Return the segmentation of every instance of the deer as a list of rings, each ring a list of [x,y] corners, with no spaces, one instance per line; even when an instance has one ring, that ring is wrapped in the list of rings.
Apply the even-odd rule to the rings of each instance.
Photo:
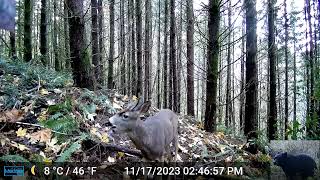
[[[172,111],[168,109],[163,109],[154,115],[149,117],[144,120],[140,119],[140,115],[147,112],[151,105],[150,101],[143,102],[140,98],[136,103],[133,102],[129,103],[128,107],[117,113],[108,119],[111,124],[113,128],[116,133],[126,133],[138,150],[140,150],[145,161],[153,161],[164,162],[167,156],[169,160],[173,160],[172,159],[170,148],[170,143],[174,143],[173,144],[175,152],[174,164],[177,160],[178,144],[178,116]]]

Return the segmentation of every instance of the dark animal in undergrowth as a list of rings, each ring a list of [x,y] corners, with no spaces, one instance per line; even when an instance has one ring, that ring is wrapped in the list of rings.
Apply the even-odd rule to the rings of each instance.
[[[316,168],[317,170],[317,166],[314,160],[309,156],[304,154],[293,155],[286,153],[288,152],[284,152],[276,155],[275,154],[274,160],[274,164],[281,167],[285,174],[287,178],[287,179],[292,180],[299,178],[306,179],[309,177],[314,177],[315,171]]]

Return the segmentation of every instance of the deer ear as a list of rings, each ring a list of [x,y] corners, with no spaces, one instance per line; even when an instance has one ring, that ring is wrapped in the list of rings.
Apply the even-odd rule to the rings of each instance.
[[[141,112],[139,113],[146,113],[149,109],[151,105],[151,102],[149,101],[147,101],[141,106],[139,111]]]

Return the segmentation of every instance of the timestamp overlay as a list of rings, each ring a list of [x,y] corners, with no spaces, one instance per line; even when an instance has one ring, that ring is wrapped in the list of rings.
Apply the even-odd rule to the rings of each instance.
[[[22,163],[18,164],[2,164],[5,166],[0,167],[2,172],[1,176],[5,175],[8,176],[15,175],[41,177],[45,179],[50,179],[60,177],[67,177],[71,179],[99,179],[103,178],[112,179],[122,179],[128,177],[135,179],[139,178],[143,178],[147,176],[151,177],[155,177],[159,176],[164,177],[174,176],[177,179],[192,178],[192,179],[200,176],[205,177],[223,177],[227,178],[232,176],[240,178],[246,176],[245,168],[239,162],[235,165],[231,164],[220,164],[213,162],[178,162],[176,163],[172,162],[163,164],[159,162],[136,162],[116,161],[114,162],[93,162],[87,163],[83,162],[49,163],[37,162],[26,164]]]
[[[189,162],[185,162],[169,163],[165,163],[162,167],[162,163],[150,163],[144,162],[146,163],[136,163],[131,165],[124,168],[125,172],[123,173],[128,176],[132,176],[136,177],[143,176],[152,176],[150,177],[159,176],[167,176],[186,177],[191,176],[195,177],[199,176],[214,177],[219,177],[236,176],[240,177],[244,175],[244,168],[238,164],[237,166],[233,165],[223,166],[224,165],[219,165],[213,162],[211,163]]]

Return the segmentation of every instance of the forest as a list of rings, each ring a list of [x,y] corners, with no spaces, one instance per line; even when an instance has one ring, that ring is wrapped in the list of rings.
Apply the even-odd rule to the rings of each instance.
[[[140,101],[151,102],[150,110],[142,117],[146,118],[164,109],[169,109],[178,115],[179,146],[178,150],[180,161],[208,158],[217,153],[225,160],[232,153],[223,149],[233,144],[239,149],[246,149],[251,154],[263,153],[257,159],[263,164],[271,159],[266,154],[265,146],[272,140],[320,140],[320,134],[320,37],[320,1],[313,0],[204,0],[198,1],[186,0],[0,0],[0,133],[1,141],[0,160],[17,159],[23,162],[32,161],[29,156],[22,155],[24,151],[40,154],[42,161],[91,161],[107,159],[108,163],[127,158],[129,153],[140,158],[145,155],[129,148],[130,140],[119,144],[109,132],[109,119],[128,110],[132,101],[139,101],[132,109],[137,108]],[[243,151],[229,160],[248,158]],[[116,155],[104,154],[96,149],[98,143],[105,152],[117,152]],[[18,152],[19,156],[6,156],[13,150]],[[86,152],[87,157],[80,157],[79,148]],[[196,142],[198,137],[203,142],[206,150]],[[251,171],[245,175],[257,176]],[[41,143],[45,143],[46,151],[42,148]],[[144,105],[140,105],[142,113]],[[88,155],[95,154],[94,158]]]

